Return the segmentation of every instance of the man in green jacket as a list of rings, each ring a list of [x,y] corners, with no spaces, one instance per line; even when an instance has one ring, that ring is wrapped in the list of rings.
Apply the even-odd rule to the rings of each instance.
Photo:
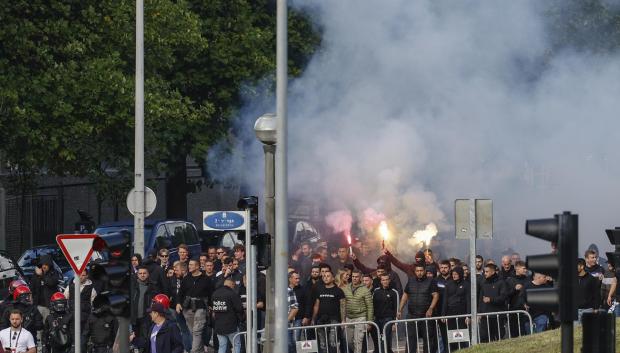
[[[345,295],[346,303],[346,323],[369,321],[373,321],[374,317],[372,294],[369,289],[362,284],[362,273],[358,270],[353,270],[351,278],[351,283],[342,288]],[[366,330],[371,327],[363,325],[357,325],[347,326],[347,337],[353,337],[353,349],[354,353],[361,353]]]

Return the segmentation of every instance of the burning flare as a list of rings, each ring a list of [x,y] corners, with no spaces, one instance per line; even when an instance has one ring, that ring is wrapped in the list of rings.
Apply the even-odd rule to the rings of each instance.
[[[381,234],[382,238],[383,241],[387,240],[389,235],[389,229],[387,223],[388,222],[382,221],[381,222],[379,226],[379,233]]]
[[[424,230],[419,230],[415,232],[409,240],[410,245],[418,246],[421,242],[424,247],[428,247],[433,237],[437,235],[438,231],[436,225],[433,223],[429,223]]]

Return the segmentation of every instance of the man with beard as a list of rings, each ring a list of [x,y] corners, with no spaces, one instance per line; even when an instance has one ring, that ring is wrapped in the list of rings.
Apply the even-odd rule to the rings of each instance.
[[[0,322],[0,329],[8,328],[11,324],[11,318],[10,313],[17,309],[20,313],[20,325],[30,332],[36,334],[36,332],[43,329],[43,320],[41,314],[35,305],[33,304],[31,291],[28,287],[23,285],[16,288],[13,294],[13,302],[6,310]]]
[[[439,316],[442,311],[446,285],[452,280],[451,268],[452,268],[450,260],[442,260],[439,264],[439,275],[436,280],[439,292],[439,299],[436,310],[434,314]],[[447,352],[447,326],[443,321],[438,322],[439,328],[441,335],[441,344],[442,352]],[[463,278],[462,273],[460,278]]]
[[[456,266],[451,272],[451,281],[447,281],[442,298],[443,299],[441,316],[451,316],[469,314],[470,312],[470,285],[464,279],[464,272],[462,267]],[[469,322],[469,318],[453,318],[447,320],[447,329],[451,330],[460,329],[465,329]],[[469,347],[467,342],[457,342],[455,343],[450,343],[449,347],[451,352],[460,349]]]
[[[310,276],[306,282],[303,286],[304,290],[304,304],[302,305],[303,309],[299,312],[303,314],[302,325],[305,326],[309,325],[311,322],[312,314],[312,310],[315,298],[313,298],[317,286],[321,281],[320,276],[321,278],[320,270],[319,266],[313,266],[310,273]],[[308,332],[312,334],[314,332]],[[298,297],[298,301],[300,300]]]
[[[9,315],[10,327],[0,331],[0,343],[5,350],[9,352],[28,353],[36,353],[36,344],[33,336],[31,332],[25,328],[22,327],[22,319],[23,319],[21,311],[17,309],[10,309]]]
[[[515,276],[507,279],[506,282],[509,294],[508,301],[510,311],[517,310],[525,310],[525,288],[529,280],[527,273],[526,263],[522,261],[518,261],[515,265]],[[508,317],[509,321],[510,337],[517,337],[526,333],[524,324],[527,319],[526,315],[522,314],[510,314]]]
[[[400,319],[402,315],[402,311],[405,305],[408,304],[408,319],[428,318],[432,317],[437,305],[439,299],[439,295],[436,280],[427,277],[424,262],[419,262],[414,265],[415,270],[414,273],[415,277],[410,277],[404,291],[396,318]],[[436,346],[436,330],[433,320],[427,324],[417,324],[414,322],[407,322],[408,332],[407,342],[410,351],[415,351],[418,346],[418,338],[422,338],[423,342],[423,353],[430,353]]]
[[[149,307],[152,299],[158,292],[156,285],[150,279],[147,267],[143,265],[139,265],[137,268],[137,273],[135,278],[132,282],[132,300],[131,313],[132,325],[136,336],[143,336],[147,334],[147,329],[150,324],[150,319],[146,311]]]
[[[480,286],[478,304],[478,313],[500,312],[507,310],[506,303],[508,294],[508,290],[504,281],[500,279],[496,271],[496,265],[489,263],[484,266],[484,274],[485,278]],[[495,316],[483,316],[480,320],[480,342],[489,342],[497,340],[504,336],[504,318],[500,316],[499,318]]]
[[[316,299],[313,306],[313,312],[312,321],[318,325],[344,323],[346,310],[346,301],[344,293],[334,282],[334,277],[331,271],[326,271],[322,278],[324,284],[317,288]],[[320,352],[335,352],[338,348],[338,344],[339,328],[331,327],[327,329],[318,331],[319,345]]]

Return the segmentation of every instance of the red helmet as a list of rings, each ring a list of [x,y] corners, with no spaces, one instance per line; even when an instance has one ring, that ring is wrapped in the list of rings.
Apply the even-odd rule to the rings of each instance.
[[[51,296],[50,301],[53,302],[59,300],[66,300],[66,298],[63,293],[60,292],[56,292]]]
[[[17,301],[19,297],[25,294],[31,294],[31,291],[29,287],[25,285],[20,285],[16,287],[13,292],[13,297],[14,301]]]
[[[162,304],[166,310],[168,310],[170,306],[170,300],[168,296],[164,294],[158,294],[153,297],[152,302],[154,303],[156,302]]]
[[[27,283],[24,281],[20,279],[16,279],[16,280],[11,281],[9,285],[9,293],[12,294],[16,288],[23,285],[23,286],[27,286]]]
[[[51,296],[50,301],[50,308],[56,312],[65,312],[67,308],[67,300],[63,293],[59,292],[56,292]]]

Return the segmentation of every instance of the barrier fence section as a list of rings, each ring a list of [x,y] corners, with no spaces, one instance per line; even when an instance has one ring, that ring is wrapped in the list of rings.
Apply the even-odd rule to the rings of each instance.
[[[328,353],[361,353],[368,352],[381,353],[382,345],[380,342],[380,328],[375,322],[369,321],[361,321],[359,322],[350,322],[305,326],[289,327],[289,351],[315,352]],[[232,341],[242,343],[247,332],[243,331],[234,335]],[[259,340],[259,345],[263,344],[263,340]],[[258,330],[259,335],[264,330]],[[376,336],[376,340],[372,339]]]
[[[469,347],[471,343],[470,327],[469,322],[471,318],[470,314],[437,317],[394,320],[385,323],[382,329],[383,353],[404,352],[408,353],[425,352],[451,352]],[[528,311],[516,310],[510,311],[483,313],[478,313],[478,335],[480,343],[484,343],[528,335],[532,333],[533,329],[532,319]]]
[[[289,351],[298,352],[343,353],[361,353],[365,352],[382,353],[452,352],[469,347],[471,343],[470,327],[469,322],[471,318],[470,314],[426,318],[390,320],[382,327],[371,321],[336,323],[309,326],[289,327]],[[478,313],[478,335],[481,343],[497,341],[531,334],[533,330],[533,320],[529,313],[523,310],[483,313]],[[246,332],[238,332],[233,337],[232,342],[242,345]],[[257,334],[262,335],[263,330],[259,330]],[[263,345],[262,338],[258,344]]]

